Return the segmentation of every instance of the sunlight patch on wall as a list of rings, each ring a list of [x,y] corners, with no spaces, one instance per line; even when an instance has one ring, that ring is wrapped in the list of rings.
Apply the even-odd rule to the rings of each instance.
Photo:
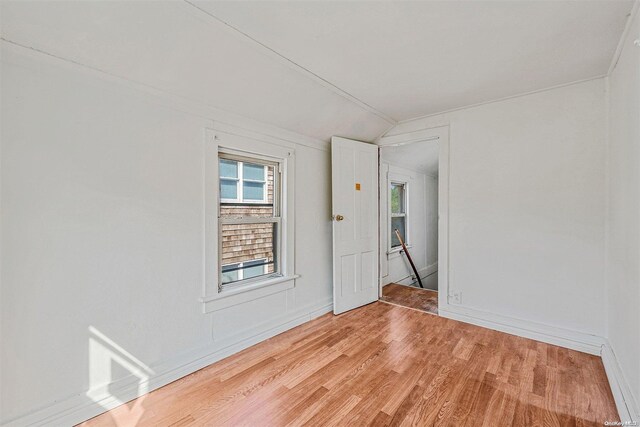
[[[106,410],[114,410],[110,413],[115,423],[120,426],[137,424],[144,413],[144,408],[142,404],[149,390],[149,377],[155,373],[145,364],[94,327],[90,325],[89,330],[89,389],[86,395]],[[126,402],[138,396],[142,397],[127,405]]]

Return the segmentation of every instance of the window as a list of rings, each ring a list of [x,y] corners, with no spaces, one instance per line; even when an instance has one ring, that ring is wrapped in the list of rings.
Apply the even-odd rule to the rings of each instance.
[[[390,200],[389,204],[390,208],[390,237],[391,249],[402,246],[401,245],[395,232],[396,228],[405,242],[407,242],[406,231],[407,233],[407,187],[406,183],[392,182],[390,184]]]
[[[219,246],[219,291],[260,277],[281,275],[281,269],[278,261],[279,257],[281,221],[280,210],[280,163],[256,158],[252,158],[226,153],[219,153]]]
[[[267,175],[268,167],[262,164],[231,160],[221,158],[219,164],[221,202],[254,203],[267,203]]]

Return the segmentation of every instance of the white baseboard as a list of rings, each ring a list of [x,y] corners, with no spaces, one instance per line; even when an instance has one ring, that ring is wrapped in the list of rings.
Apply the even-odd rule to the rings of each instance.
[[[421,278],[428,276],[438,271],[438,263],[436,262],[423,268],[418,271],[419,274]]]
[[[448,304],[439,308],[439,314],[444,317],[511,334],[571,349],[595,355],[600,355],[602,345],[605,343],[605,339],[598,336],[572,330],[545,325],[533,322],[455,305]]]
[[[640,408],[632,393],[628,383],[619,364],[614,352],[608,340],[603,344],[601,354],[602,360],[609,383],[619,415],[622,422],[634,422],[640,425]]]
[[[145,385],[148,391],[152,391],[249,347],[299,325],[332,311],[333,307],[332,301],[322,303],[304,307],[280,318],[278,322],[271,321],[261,325],[260,332],[239,337],[237,341],[232,343],[227,340],[223,343],[219,343],[191,352],[172,362],[166,362],[154,367],[155,374],[151,376]],[[84,392],[17,418],[8,421],[2,425],[8,427],[29,426],[60,426],[75,425],[114,408],[124,401],[130,401],[140,396],[139,392],[141,384],[137,381],[128,380],[119,381],[111,388],[118,399],[111,396],[97,401],[91,400]]]

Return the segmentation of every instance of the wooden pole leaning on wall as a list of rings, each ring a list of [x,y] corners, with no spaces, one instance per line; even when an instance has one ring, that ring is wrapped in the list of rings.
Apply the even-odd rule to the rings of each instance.
[[[402,238],[400,234],[398,229],[394,229],[395,233],[410,264],[421,288],[424,288],[420,276],[414,263]]]

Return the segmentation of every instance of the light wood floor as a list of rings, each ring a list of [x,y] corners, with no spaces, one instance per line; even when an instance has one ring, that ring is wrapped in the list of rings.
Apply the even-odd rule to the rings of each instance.
[[[138,425],[181,426],[189,425],[236,426],[330,425],[351,426],[369,425],[472,426],[602,426],[605,420],[618,420],[601,360],[597,357],[384,303],[377,302],[339,316],[328,314],[221,361],[87,422],[85,426]]]
[[[423,311],[434,314],[438,314],[438,292],[436,291],[392,283],[383,287],[383,294],[380,300],[399,305]]]

